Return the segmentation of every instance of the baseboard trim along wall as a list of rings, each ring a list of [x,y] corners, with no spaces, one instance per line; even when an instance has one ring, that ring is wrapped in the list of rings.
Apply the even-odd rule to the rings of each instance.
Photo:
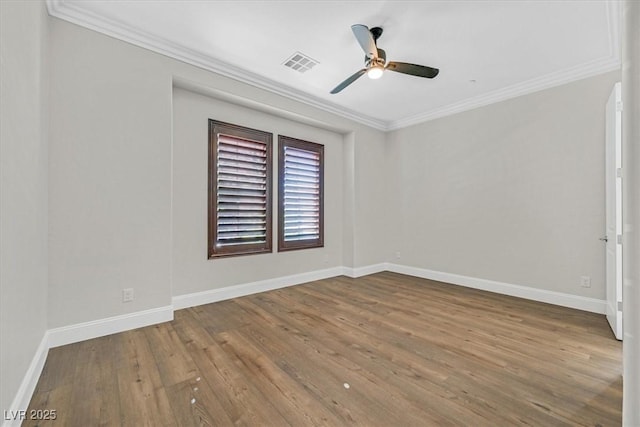
[[[173,297],[172,302],[175,310],[206,304],[309,282],[343,275],[356,278],[380,272],[387,271],[443,282],[546,303],[602,314],[606,314],[606,301],[592,298],[490,280],[420,268],[389,263],[381,263],[357,268],[345,267],[338,267],[322,270],[227,287]]]
[[[391,263],[381,263],[355,268],[347,267],[336,267],[297,274],[177,296],[172,298],[172,305],[48,330],[48,349],[59,346],[172,320],[174,310],[186,308],[234,298],[343,275],[355,278],[384,271],[388,271],[508,295],[602,314],[606,313],[606,301],[602,300],[513,284]]]
[[[343,274],[344,267],[335,267],[331,268],[259,281],[243,284],[236,285],[173,297],[172,302],[174,310],[196,306],[253,294],[300,284],[304,283],[338,276]]]
[[[356,278],[385,271],[387,270],[387,263],[381,263],[377,264],[367,266],[355,268],[347,267],[342,267],[343,270],[342,273],[344,275],[351,278]]]
[[[26,411],[30,402],[45,364],[49,348],[49,332],[45,331],[44,335],[35,353],[25,374],[10,408],[7,409],[4,414],[3,427],[17,427],[21,425],[22,421],[19,411]]]
[[[606,301],[598,299],[535,288],[467,276],[407,266],[390,263],[385,267],[387,271],[463,286],[531,300],[541,302],[602,314],[606,314]]]
[[[49,348],[51,348],[125,331],[173,320],[173,315],[174,309],[171,305],[97,320],[51,329],[47,331],[49,336]]]

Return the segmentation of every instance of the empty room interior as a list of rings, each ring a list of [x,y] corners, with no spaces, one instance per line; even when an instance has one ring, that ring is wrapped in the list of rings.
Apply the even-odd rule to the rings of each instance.
[[[1,403],[4,426],[312,425],[405,426],[640,426],[640,1],[162,1],[0,0],[1,161]]]

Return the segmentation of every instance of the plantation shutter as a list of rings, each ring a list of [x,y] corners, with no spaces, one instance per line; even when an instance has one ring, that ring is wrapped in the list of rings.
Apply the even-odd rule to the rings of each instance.
[[[280,250],[322,246],[322,232],[323,214],[322,197],[323,147],[319,145],[296,140],[298,142],[293,144],[290,138],[283,137],[285,142],[281,146],[280,160],[281,180],[281,191],[279,196],[281,216],[280,220],[279,241]]]
[[[217,203],[218,219],[218,234],[216,244],[220,247],[231,245],[245,244],[264,243],[267,237],[266,222],[267,197],[266,156],[266,144],[232,137],[225,135],[218,135],[218,161],[217,178],[218,198]]]
[[[270,183],[270,141],[261,141],[237,136],[232,134],[216,132],[215,136],[216,142],[215,193],[215,219],[213,241],[213,253],[219,255],[270,251],[271,246]]]

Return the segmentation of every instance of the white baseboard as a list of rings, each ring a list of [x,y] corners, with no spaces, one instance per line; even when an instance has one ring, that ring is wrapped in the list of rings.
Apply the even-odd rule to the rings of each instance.
[[[177,296],[172,298],[172,303],[175,310],[206,304],[262,292],[300,284],[312,281],[335,277],[343,274],[343,267],[332,268],[287,276],[232,286],[200,292]]]
[[[49,346],[49,332],[45,331],[44,335],[34,355],[15,396],[10,408],[3,409],[5,417],[2,427],[17,427],[21,425],[22,421],[18,415],[22,411],[26,411],[36,387],[44,366],[48,354]],[[8,417],[14,418],[7,420]]]
[[[386,270],[407,275],[483,290],[506,295],[518,297],[541,302],[602,314],[606,314],[606,301],[598,299],[580,296],[547,290],[512,284],[467,276],[419,268],[389,263],[386,266]]]
[[[173,320],[173,306],[165,306],[157,308],[92,321],[51,329],[48,331],[49,337],[49,348],[51,348],[125,331]]]
[[[389,263],[380,263],[367,266],[354,268],[350,267],[338,267],[232,286],[173,297],[172,302],[175,310],[206,304],[313,281],[343,275],[354,278],[385,271],[389,271],[427,279],[434,280],[531,300],[602,314],[606,313],[606,301],[598,299],[580,296],[542,289],[461,275]]]
[[[387,264],[385,263],[376,264],[362,267],[353,268],[349,267],[342,267],[344,275],[352,278],[356,278],[385,271],[387,270]]]
[[[50,348],[172,320],[174,310],[186,308],[234,298],[343,275],[354,278],[385,271],[389,271],[498,293],[602,314],[606,313],[606,302],[602,300],[484,279],[389,263],[381,263],[355,268],[347,267],[336,267],[248,283],[173,297],[172,305],[144,311],[48,330],[48,344]]]

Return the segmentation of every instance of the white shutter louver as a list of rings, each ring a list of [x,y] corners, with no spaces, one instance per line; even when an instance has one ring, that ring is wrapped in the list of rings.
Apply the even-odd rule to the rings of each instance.
[[[320,167],[319,154],[314,152],[307,151],[292,147],[284,147],[284,237],[284,241],[309,240],[319,239],[320,199],[319,201],[320,186],[319,171]]]
[[[267,207],[267,147],[264,143],[236,138],[226,135],[219,134],[217,155],[218,159],[217,170],[217,238],[216,245],[220,247],[241,244],[264,243],[267,237],[266,211]]]
[[[323,182],[323,146],[280,136],[280,154],[279,158],[280,182],[279,209],[280,213],[279,250],[296,249],[306,247],[315,247],[322,246],[323,220],[322,188]]]
[[[211,120],[210,125],[209,160],[210,164],[209,179],[209,257],[271,252],[271,134],[264,132]]]

